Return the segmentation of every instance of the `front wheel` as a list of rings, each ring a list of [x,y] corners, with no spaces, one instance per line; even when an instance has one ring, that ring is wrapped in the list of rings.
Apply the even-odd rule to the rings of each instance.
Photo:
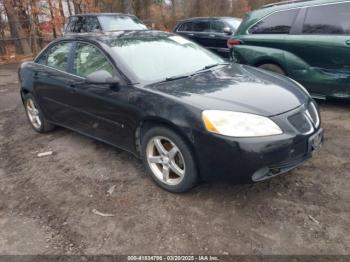
[[[147,130],[142,139],[142,156],[145,167],[157,184],[164,189],[171,192],[178,193],[187,191],[197,184],[198,177],[195,162],[192,151],[184,139],[171,129],[164,127],[155,127]]]
[[[38,104],[36,100],[32,94],[28,93],[23,95],[23,99],[24,105],[29,122],[34,130],[40,133],[45,133],[53,130],[55,127],[54,125],[49,123],[45,118],[42,112],[39,108]]]

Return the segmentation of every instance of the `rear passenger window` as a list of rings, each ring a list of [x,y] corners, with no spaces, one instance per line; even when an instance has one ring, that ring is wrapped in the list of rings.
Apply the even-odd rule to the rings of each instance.
[[[74,26],[77,19],[76,17],[71,17],[70,16],[69,21],[66,27],[66,32],[73,32]]]
[[[193,30],[191,31],[198,32],[208,32],[210,31],[209,22],[207,21],[195,21],[197,22],[193,22]]]
[[[67,32],[81,33],[82,32],[85,20],[84,18],[80,16],[75,16],[77,17],[71,17],[66,29],[66,33]]]
[[[295,18],[299,11],[299,10],[295,9],[293,10],[283,11],[275,13],[263,19],[252,27],[249,31],[249,33],[254,34],[289,34],[290,31],[294,22]]]
[[[187,31],[192,31],[193,24],[190,22],[188,22],[183,24],[179,27],[178,31],[186,32]]]
[[[67,70],[68,60],[68,58],[70,50],[72,43],[68,42],[64,42],[66,43],[61,43],[56,45],[51,48],[50,49],[47,54],[47,58],[46,65],[51,67],[65,71]]]
[[[350,3],[343,3],[341,4],[335,4],[329,5],[319,6],[308,8],[304,24],[303,31],[304,34],[321,34],[350,35]]]
[[[82,31],[85,32],[94,32],[101,31],[101,28],[98,21],[97,17],[90,16],[92,17],[85,17],[84,22],[84,26],[83,24]]]

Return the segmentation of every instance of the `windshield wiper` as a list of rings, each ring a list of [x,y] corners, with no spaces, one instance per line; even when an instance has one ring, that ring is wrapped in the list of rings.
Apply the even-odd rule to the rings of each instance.
[[[218,63],[210,65],[208,65],[201,69],[192,73],[183,75],[179,75],[165,78],[165,80],[161,81],[160,82],[160,83],[165,82],[174,81],[176,80],[190,77],[199,73],[207,70],[220,65],[230,65],[231,63],[224,62],[222,63]]]
[[[196,73],[194,74],[199,73],[206,70],[213,68],[220,65],[230,65],[230,63],[226,62],[222,62],[224,63],[217,63],[210,65],[208,65],[201,69],[195,72]]]
[[[180,79],[189,77],[191,75],[178,75],[180,76],[167,77],[164,82],[172,81]]]

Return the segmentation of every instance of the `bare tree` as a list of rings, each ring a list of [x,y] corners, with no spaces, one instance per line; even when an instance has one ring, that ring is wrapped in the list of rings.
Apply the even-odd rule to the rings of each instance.
[[[69,15],[70,15],[74,14],[72,13],[71,2],[70,0],[67,0],[67,7]]]
[[[21,20],[20,22],[18,11],[18,6],[16,6],[15,2],[11,0],[4,0],[4,5],[6,12],[12,38],[13,38],[17,39],[14,41],[16,49],[16,53],[19,54],[24,54],[26,55],[31,54],[31,49],[28,43],[27,36],[24,29],[22,27]]]
[[[126,13],[134,13],[133,6],[133,0],[122,0],[122,4],[123,12]]]
[[[65,17],[63,7],[62,1],[64,0],[58,0],[59,5],[59,9],[60,15],[63,21],[64,24],[65,21]]]
[[[54,8],[52,4],[52,0],[48,0],[49,8],[49,10],[51,18],[51,25],[53,32],[52,30],[53,34],[53,37],[56,38],[57,36],[56,25],[55,21],[55,17],[54,13],[55,13],[53,8]]]

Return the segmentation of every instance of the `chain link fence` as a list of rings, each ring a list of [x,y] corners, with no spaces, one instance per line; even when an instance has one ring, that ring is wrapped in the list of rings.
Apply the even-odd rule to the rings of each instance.
[[[16,22],[11,21],[6,21],[6,23],[2,22],[0,25],[0,63],[8,63],[21,61],[23,59],[34,57],[38,53],[50,42],[56,37],[58,37],[62,35],[63,26],[54,26],[51,21],[46,21],[39,23],[34,23],[34,21],[30,19],[23,19],[15,23]],[[13,37],[13,31],[15,30],[22,37]]]

